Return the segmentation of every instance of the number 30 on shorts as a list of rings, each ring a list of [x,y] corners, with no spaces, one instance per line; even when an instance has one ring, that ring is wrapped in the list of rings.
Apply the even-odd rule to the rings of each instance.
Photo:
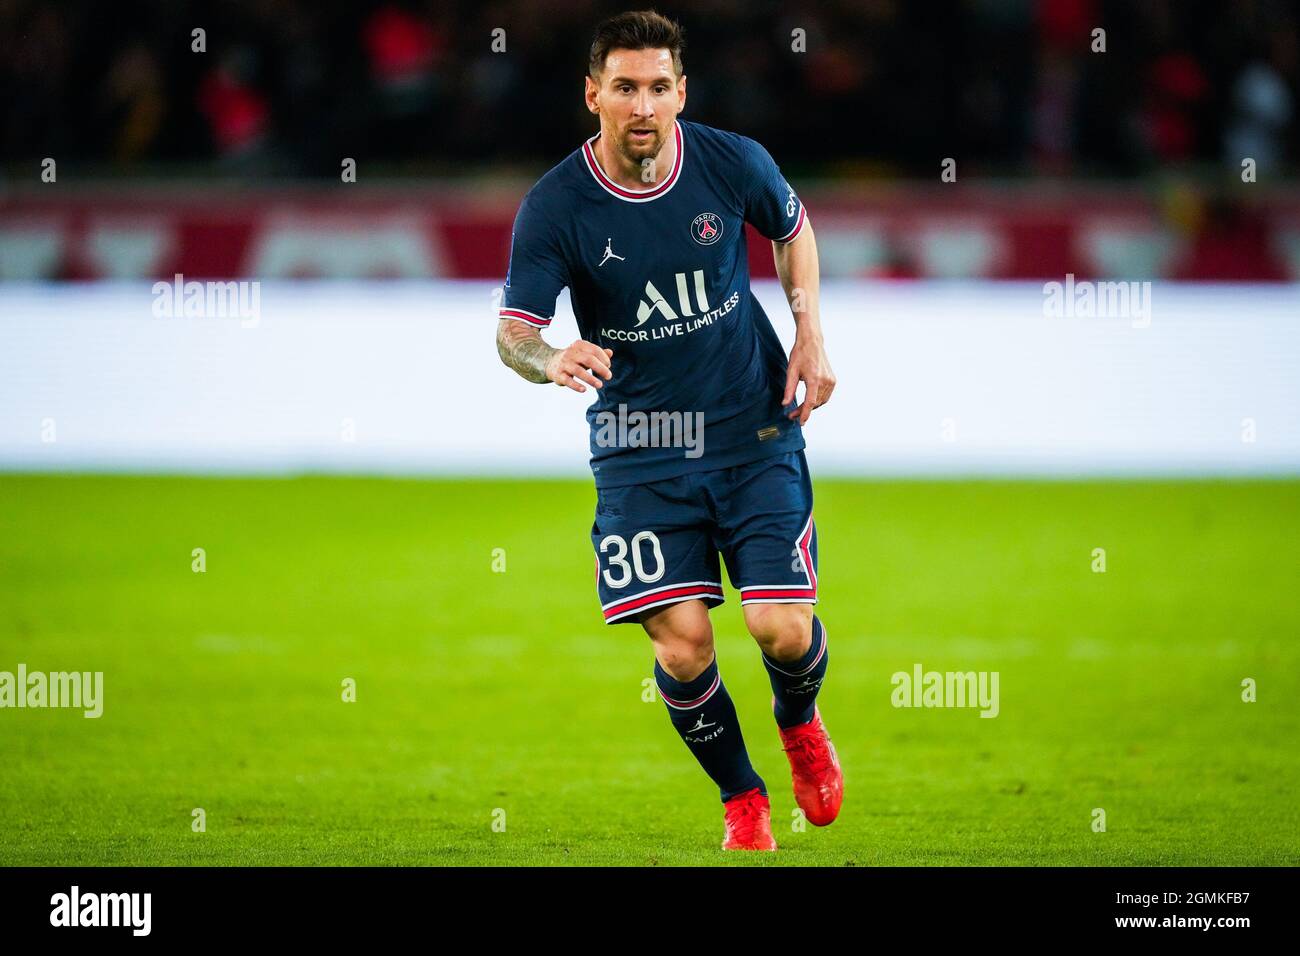
[[[652,531],[640,531],[628,541],[616,534],[609,534],[600,542],[599,551],[607,557],[608,567],[602,572],[607,586],[615,589],[627,586],[634,577],[641,583],[648,584],[658,581],[665,574],[665,565],[659,541]],[[651,569],[646,568],[646,550],[651,557],[653,564]],[[619,572],[617,577],[612,573],[616,568]]]

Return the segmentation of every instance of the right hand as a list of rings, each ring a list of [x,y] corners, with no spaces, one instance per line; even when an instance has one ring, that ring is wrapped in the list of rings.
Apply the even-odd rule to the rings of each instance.
[[[545,370],[548,378],[558,385],[566,386],[580,393],[587,391],[584,382],[598,389],[612,377],[611,364],[613,352],[609,349],[603,349],[593,343],[579,339],[566,348],[555,352],[547,362]]]

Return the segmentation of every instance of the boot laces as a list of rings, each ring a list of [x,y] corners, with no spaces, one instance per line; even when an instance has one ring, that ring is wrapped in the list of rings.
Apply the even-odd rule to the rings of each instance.
[[[727,807],[726,816],[728,827],[735,838],[743,842],[751,842],[755,836],[755,832],[761,817],[761,808],[756,800],[752,798],[747,798],[731,804]]]
[[[795,753],[802,767],[814,773],[822,773],[828,770],[831,765],[830,751],[826,741],[820,735],[812,734],[801,734],[784,747],[784,751]]]

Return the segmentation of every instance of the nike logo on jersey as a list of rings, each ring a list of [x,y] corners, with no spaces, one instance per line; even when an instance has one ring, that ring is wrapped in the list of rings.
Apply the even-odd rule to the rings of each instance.
[[[617,255],[612,251],[612,237],[607,239],[607,244],[604,252],[604,256],[597,267],[602,267],[605,263],[611,259],[616,259],[620,261],[625,261],[625,257]]]

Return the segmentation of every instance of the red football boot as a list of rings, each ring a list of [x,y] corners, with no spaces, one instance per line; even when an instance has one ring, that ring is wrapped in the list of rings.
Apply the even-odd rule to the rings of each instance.
[[[777,846],[771,831],[769,799],[757,787],[729,799],[725,804],[725,836],[721,847],[725,850],[776,850]]]
[[[813,720],[787,729],[778,728],[791,767],[793,787],[796,800],[809,822],[817,826],[826,826],[836,819],[843,800],[843,774],[833,745],[821,720],[819,710],[815,707]]]

